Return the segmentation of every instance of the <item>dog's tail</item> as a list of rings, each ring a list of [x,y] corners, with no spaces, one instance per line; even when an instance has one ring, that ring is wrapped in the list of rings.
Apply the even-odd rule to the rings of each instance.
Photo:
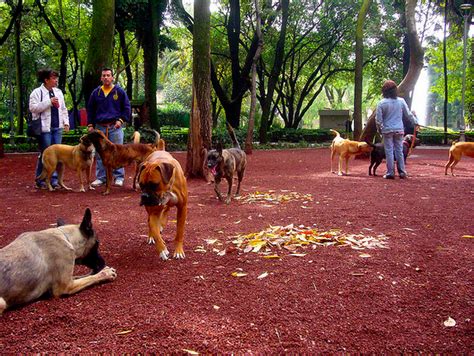
[[[139,131],[134,131],[132,138],[134,144],[140,143],[140,141],[141,135]]]
[[[329,130],[337,136],[335,137],[340,137],[340,135],[338,131],[331,129]]]
[[[237,140],[235,132],[231,125],[230,126],[229,122],[226,122],[227,129],[228,131],[233,144],[233,147],[236,148],[240,149],[240,146],[238,141]]]
[[[158,131],[154,130],[153,131],[155,134],[155,141],[153,144],[153,146],[155,149],[164,151],[165,149],[165,142],[161,137]]]

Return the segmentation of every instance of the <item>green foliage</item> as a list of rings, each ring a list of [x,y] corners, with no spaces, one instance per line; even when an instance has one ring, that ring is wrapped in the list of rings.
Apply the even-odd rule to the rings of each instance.
[[[158,115],[160,126],[166,126],[185,127],[189,128],[190,113],[189,110],[184,107],[176,102],[165,105],[159,106],[158,111]]]

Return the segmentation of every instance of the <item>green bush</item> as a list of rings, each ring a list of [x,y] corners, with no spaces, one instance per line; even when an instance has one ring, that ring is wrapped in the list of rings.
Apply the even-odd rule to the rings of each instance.
[[[177,103],[172,103],[158,107],[158,119],[160,126],[164,126],[183,127],[189,128],[190,116],[189,110],[184,108],[181,104]]]

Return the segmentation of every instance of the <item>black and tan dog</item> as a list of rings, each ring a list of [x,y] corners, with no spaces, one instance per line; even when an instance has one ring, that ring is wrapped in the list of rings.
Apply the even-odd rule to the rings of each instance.
[[[450,168],[452,176],[455,176],[453,170],[460,160],[463,155],[474,158],[474,142],[457,142],[455,140],[449,150],[449,159],[445,167],[445,175],[449,174],[448,173],[448,168]]]
[[[112,173],[114,169],[129,165],[135,162],[139,164],[144,161],[149,154],[158,149],[161,149],[163,143],[158,132],[155,131],[156,135],[156,139],[154,144],[131,143],[132,144],[114,144],[106,137],[104,133],[98,130],[95,130],[87,135],[90,140],[93,144],[103,163],[106,173],[106,191],[102,194],[106,195],[110,193],[111,184],[113,180]],[[135,190],[135,184],[138,171],[138,167],[137,165],[133,182],[133,187]]]
[[[373,169],[373,175],[376,176],[376,170],[378,167],[386,157],[383,143],[379,143],[370,145],[374,148],[373,149],[370,156],[371,160],[369,168],[369,175],[372,175],[372,167]],[[411,134],[404,135],[403,146],[403,153],[405,164],[407,159],[410,148],[414,148],[420,145],[421,142],[419,138],[415,138],[415,136]]]
[[[45,179],[49,191],[53,191],[54,189],[51,184],[51,177],[56,169],[58,173],[58,184],[63,188],[67,190],[73,190],[64,184],[63,179],[64,170],[65,166],[76,171],[80,182],[80,192],[85,192],[84,183],[83,179],[85,174],[88,188],[93,189],[90,184],[90,172],[93,160],[94,151],[94,147],[87,136],[83,134],[78,145],[73,146],[61,144],[54,144],[46,148],[43,152],[42,157],[43,169],[41,174],[35,179],[40,180]]]
[[[225,200],[226,204],[229,204],[231,200],[231,194],[234,174],[237,174],[238,183],[235,196],[240,195],[240,189],[247,163],[246,153],[241,149],[234,132],[232,128],[228,127],[234,147],[229,149],[224,149],[221,143],[218,144],[217,148],[207,152],[207,167],[214,177],[214,190],[219,200],[222,201],[223,197],[218,186],[223,178],[227,180],[228,186],[227,196]]]
[[[0,250],[0,314],[8,307],[34,301],[49,292],[55,297],[73,294],[95,284],[106,281],[113,281],[116,277],[115,269],[105,266],[104,260],[100,255],[98,249],[99,242],[93,229],[90,210],[86,209],[81,225],[65,225],[41,231],[23,233],[8,245]],[[74,264],[80,264],[91,268],[91,274],[83,277],[73,277]]]
[[[342,138],[338,132],[331,129],[330,131],[336,134],[336,135],[332,142],[331,147],[331,172],[334,173],[333,168],[333,163],[334,157],[337,153],[339,156],[338,171],[338,175],[341,176],[343,175],[342,169],[343,161],[345,161],[345,175],[349,174],[348,173],[349,157],[357,155],[364,153],[368,153],[372,151],[372,147],[366,142],[354,141],[347,139]]]
[[[187,212],[187,202],[188,198],[187,183],[181,166],[178,161],[171,156],[168,152],[159,150],[151,153],[141,165],[139,171],[139,185],[142,191],[140,204],[145,206],[148,215],[149,243],[155,243],[157,252],[162,260],[168,260],[169,253],[161,234],[167,222],[169,210],[175,206],[177,210],[177,227],[176,236],[174,240],[175,245],[174,258],[180,259],[185,257],[183,246],[184,234]]]

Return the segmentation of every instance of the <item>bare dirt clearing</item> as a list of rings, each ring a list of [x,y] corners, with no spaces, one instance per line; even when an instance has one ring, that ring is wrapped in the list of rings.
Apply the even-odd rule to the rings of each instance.
[[[212,185],[196,180],[188,180],[190,201],[185,240],[186,260],[161,262],[152,246],[147,244],[146,212],[139,204],[139,193],[131,191],[131,179],[127,178],[125,188],[113,188],[110,196],[103,197],[100,190],[81,193],[39,191],[33,188],[34,155],[9,155],[0,161],[0,246],[4,246],[22,232],[49,228],[60,216],[70,223],[79,223],[86,207],[92,208],[95,228],[99,235],[102,253],[108,265],[118,269],[117,281],[91,288],[71,297],[43,300],[6,312],[0,319],[0,349],[5,353],[48,352],[193,353],[251,353],[381,352],[468,353],[474,349],[472,269],[474,265],[473,239],[462,236],[474,234],[474,160],[464,157],[456,169],[458,177],[444,176],[449,149],[428,149],[421,147],[407,160],[409,179],[390,181],[367,175],[369,162],[365,160],[350,160],[350,176],[339,177],[329,172],[329,149],[257,151],[251,155],[242,187],[244,196],[258,192],[311,195],[311,199],[294,195],[287,201],[278,203],[234,201],[228,206],[216,201]],[[324,246],[312,244],[290,249],[273,247],[265,256],[265,246],[258,252],[242,252],[234,242],[236,235],[262,231],[270,226],[286,226],[290,224],[327,231],[336,228],[347,235],[386,236],[387,248],[357,250],[347,246]],[[174,210],[164,234],[171,252],[175,229]],[[74,172],[66,170],[65,183],[77,189],[78,185]],[[443,324],[450,317],[456,321],[456,326],[448,327]],[[174,153],[184,166],[185,153]],[[126,174],[133,177],[133,168],[129,167]],[[383,173],[384,163],[378,170]]]

